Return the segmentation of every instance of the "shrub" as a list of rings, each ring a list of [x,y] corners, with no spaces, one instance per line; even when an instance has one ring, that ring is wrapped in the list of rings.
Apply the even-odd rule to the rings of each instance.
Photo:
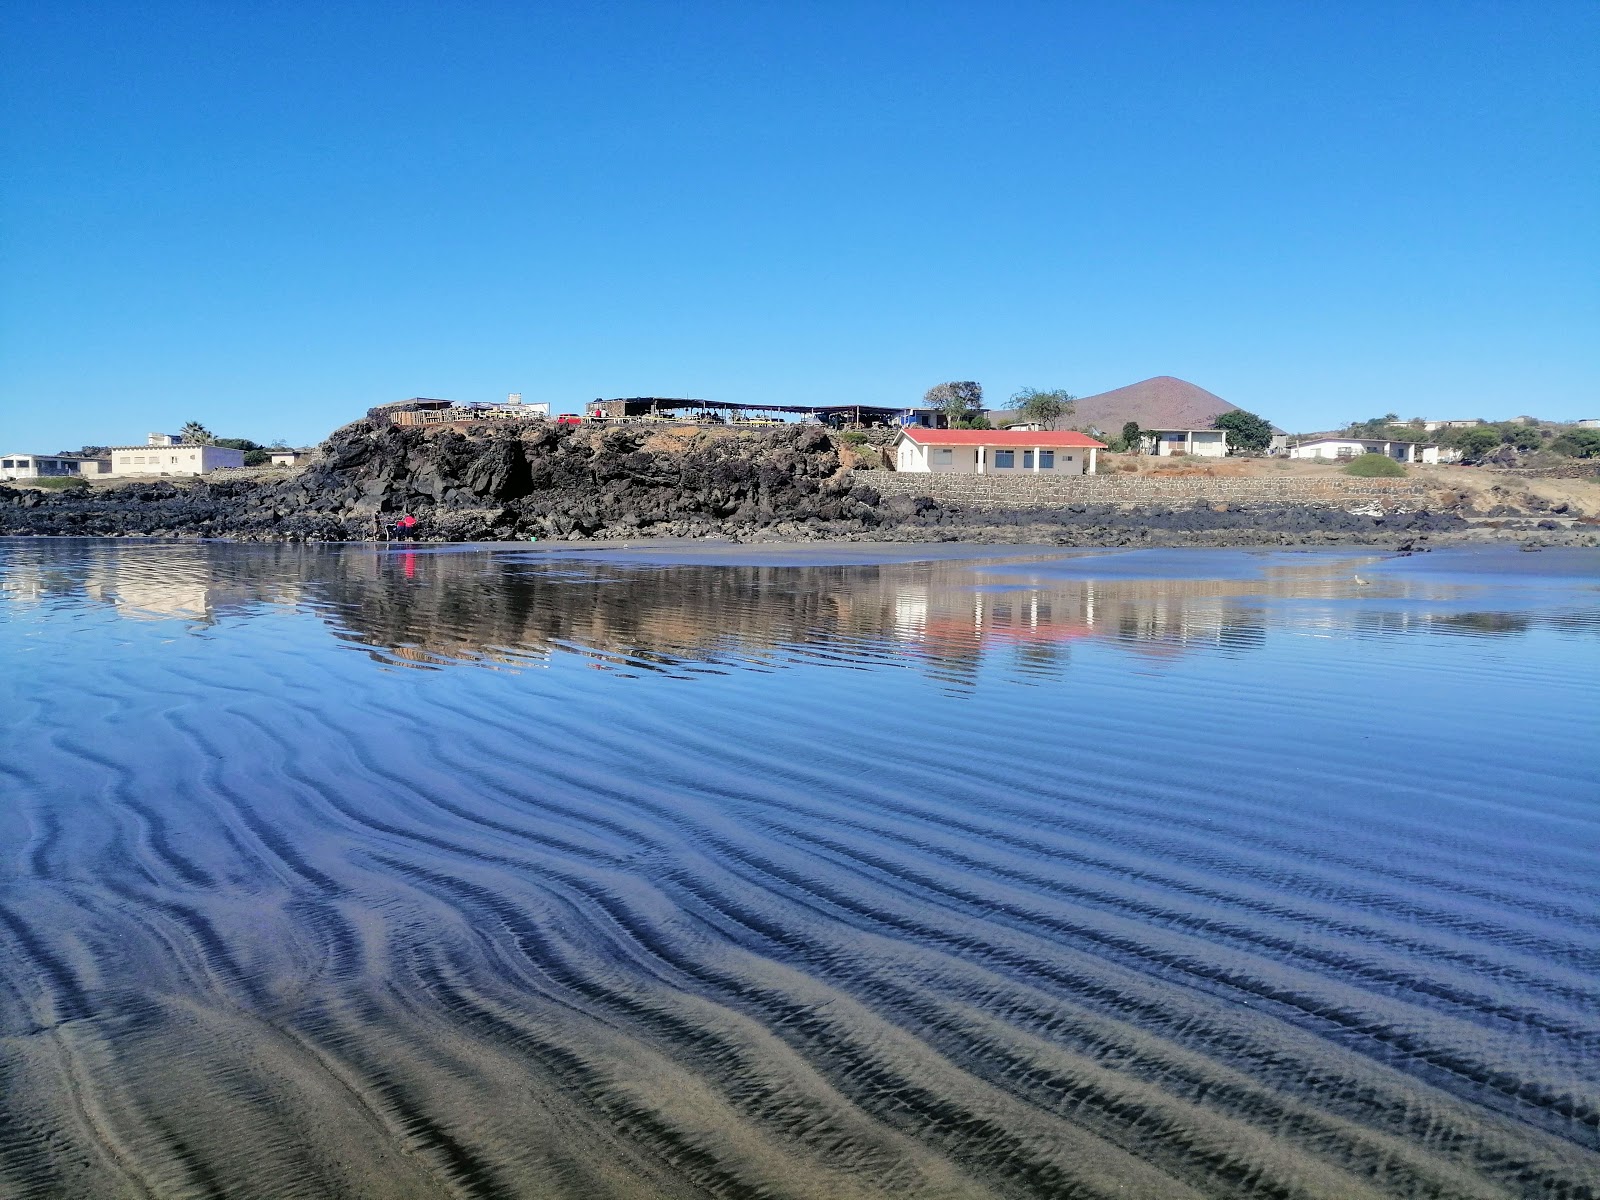
[[[834,435],[837,440],[853,447],[865,444],[868,440],[868,435],[861,431],[843,431]]]
[[[41,490],[71,490],[86,489],[91,486],[87,478],[79,476],[60,476],[56,477],[38,477],[12,481],[11,486],[22,488],[31,488]]]
[[[1586,429],[1579,428],[1567,431],[1553,441],[1550,448],[1560,454],[1572,457],[1585,458],[1600,456],[1600,430]]]
[[[1370,478],[1377,477],[1400,477],[1406,474],[1406,467],[1394,459],[1382,454],[1368,453],[1353,458],[1344,469],[1347,475]]]

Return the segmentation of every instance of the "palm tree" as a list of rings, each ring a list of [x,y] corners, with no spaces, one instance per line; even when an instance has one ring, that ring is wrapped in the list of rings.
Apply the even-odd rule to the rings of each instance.
[[[215,443],[215,436],[202,424],[196,421],[189,421],[183,425],[180,431],[180,437],[186,444],[207,445]]]

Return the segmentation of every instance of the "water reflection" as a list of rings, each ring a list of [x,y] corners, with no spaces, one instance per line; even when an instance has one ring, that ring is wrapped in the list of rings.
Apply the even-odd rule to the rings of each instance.
[[[802,661],[858,668],[911,664],[955,686],[971,686],[986,664],[1002,664],[1019,680],[1059,677],[1070,668],[1074,647],[1098,641],[1157,664],[1197,651],[1242,654],[1264,645],[1269,630],[1382,637],[1415,632],[1497,637],[1522,635],[1539,626],[1582,635],[1597,632],[1596,607],[1563,593],[1564,603],[1488,609],[1472,583],[1437,571],[1409,574],[1383,555],[1259,555],[1229,560],[1172,559],[1170,576],[1124,567],[1139,556],[1045,555],[833,565],[697,565],[491,551],[441,552],[274,546],[17,542],[0,549],[0,594],[14,606],[88,597],[133,620],[177,619],[202,626],[255,606],[284,606],[314,612],[342,639],[387,663],[426,669],[460,661],[519,668],[573,653],[620,672],[762,670]],[[1237,577],[1204,579],[1198,569]]]
[[[5,1195],[960,1196],[1589,1196],[1600,1187],[1600,943],[1594,798],[1598,556],[1529,555],[1485,573],[1481,557],[1215,553],[894,555],[826,547],[795,567],[724,551],[718,567],[588,553],[0,541],[0,712],[12,752],[0,766],[0,1076],[0,1192]]]

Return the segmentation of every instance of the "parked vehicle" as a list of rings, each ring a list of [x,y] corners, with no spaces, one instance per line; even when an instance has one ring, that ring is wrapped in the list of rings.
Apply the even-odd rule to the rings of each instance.
[[[573,413],[562,413],[556,419],[556,424],[576,426],[583,424],[583,419],[580,415]]]

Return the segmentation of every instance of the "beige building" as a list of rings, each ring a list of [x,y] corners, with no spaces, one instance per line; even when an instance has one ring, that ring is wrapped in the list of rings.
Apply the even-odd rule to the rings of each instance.
[[[244,452],[233,448],[185,443],[176,435],[151,433],[143,446],[110,447],[110,470],[97,472],[103,477],[170,476],[197,476],[221,468],[243,467]]]
[[[1140,430],[1144,453],[1160,456],[1182,455],[1221,458],[1227,455],[1226,432],[1214,428],[1192,429]]]

